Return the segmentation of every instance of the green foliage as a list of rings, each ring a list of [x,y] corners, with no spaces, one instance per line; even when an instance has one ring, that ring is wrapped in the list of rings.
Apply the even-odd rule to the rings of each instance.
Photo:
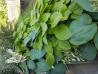
[[[95,59],[95,58],[97,54],[97,50],[94,46],[93,44],[87,44],[85,45],[80,47],[80,55],[87,60],[91,60]]]
[[[92,21],[89,15],[85,14],[82,15],[74,21],[72,21],[72,23],[70,25],[70,29],[72,32],[72,36],[70,40],[71,44],[75,45],[79,45],[87,43],[89,40],[93,39],[94,36],[97,31],[97,24],[93,23],[92,22]]]
[[[62,14],[59,12],[55,12],[51,15],[50,20],[51,28],[54,28],[60,21],[62,17]],[[58,15],[58,19],[57,17]]]
[[[66,66],[64,64],[60,63],[58,64],[56,64],[54,68],[54,70],[53,68],[50,72],[50,74],[65,74],[66,68]]]
[[[7,25],[7,13],[5,0],[0,0],[0,30],[1,32],[2,27],[6,27]]]
[[[34,70],[36,67],[35,63],[31,60],[28,60],[27,63],[28,69]]]
[[[47,53],[46,57],[46,61],[49,66],[52,67],[55,62],[55,56],[54,58],[53,54],[49,53]]]
[[[90,12],[95,12],[96,10],[96,9],[92,4],[90,0],[75,0],[82,8]],[[92,1],[93,3],[93,0]],[[96,1],[97,1],[98,0],[96,0]]]
[[[45,60],[41,59],[38,63],[37,61],[37,70],[41,72],[47,72],[49,69],[49,67]]]
[[[94,39],[94,43],[97,49],[98,49],[98,30],[97,32]]]
[[[42,58],[45,54],[45,50],[40,50],[35,49],[31,50],[28,54],[30,54],[30,58],[33,60]]]
[[[55,28],[54,31],[55,37],[60,40],[66,40],[70,38],[71,37],[71,33],[67,26],[63,24],[61,24]],[[58,31],[59,31],[59,32],[58,33]]]
[[[74,63],[89,60],[93,60],[96,56],[97,52],[96,47],[97,49],[97,34],[96,36],[97,29],[97,25],[98,19],[96,19],[95,15],[89,14],[92,13],[98,13],[93,11],[91,7],[90,8],[91,4],[88,0],[84,1],[76,0],[36,0],[36,1],[32,8],[27,12],[23,15],[21,17],[17,25],[18,25],[15,32],[14,31],[15,43],[15,47],[17,52],[21,53],[26,56],[29,61],[27,61],[27,67],[26,71],[29,69],[33,70],[38,74],[44,73],[49,74],[56,74],[54,73],[60,74],[64,74],[65,69],[64,71],[65,66],[61,64],[59,64],[59,62],[63,62],[65,64]],[[86,46],[80,50],[80,46],[83,47],[82,45]],[[92,42],[92,45],[91,43],[88,47],[87,43],[89,43]],[[95,46],[93,44],[93,40],[94,40]],[[52,70],[53,66],[55,68]],[[35,63],[35,67],[34,65]],[[56,65],[57,63],[57,67]]]

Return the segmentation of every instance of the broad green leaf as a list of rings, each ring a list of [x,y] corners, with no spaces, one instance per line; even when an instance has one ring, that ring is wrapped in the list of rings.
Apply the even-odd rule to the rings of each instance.
[[[72,31],[72,36],[70,40],[70,43],[74,45],[79,45],[84,44],[91,40],[91,38],[92,40],[94,36],[97,31],[97,24],[93,23],[92,22],[91,17],[89,15],[85,14],[82,15],[71,23],[69,29],[70,27],[71,33]]]
[[[52,47],[56,47],[58,43],[57,44],[57,40],[54,36],[50,41],[52,45]]]
[[[71,37],[71,33],[67,26],[65,24],[61,24],[55,28],[54,31],[56,38],[60,40],[66,40],[70,38]]]
[[[35,40],[33,43],[33,48],[38,50],[42,50],[43,45],[42,38],[43,37],[40,37],[36,39]]]
[[[97,54],[97,50],[93,44],[87,44],[80,47],[80,54],[84,59],[89,60],[94,60],[95,59]]]
[[[43,57],[45,54],[45,50],[44,49],[42,50],[33,49],[29,52],[30,54],[30,59],[33,60],[39,59]]]
[[[40,23],[42,30],[42,36],[45,34],[48,28],[46,23]]]
[[[50,68],[54,65],[55,59],[56,58],[52,55],[54,54],[48,53],[46,55],[46,61]]]
[[[65,74],[66,70],[66,66],[64,64],[60,63],[58,63],[58,65],[57,63],[51,71],[50,74]]]
[[[94,39],[94,43],[97,49],[98,49],[98,32],[97,32]]]
[[[50,17],[50,21],[49,21],[51,25],[51,28],[53,28],[57,26],[57,25],[60,21],[62,17],[62,14],[59,12],[54,12]]]
[[[77,9],[73,11],[73,14],[81,15],[83,13],[83,9],[81,7],[77,7]]]
[[[57,2],[53,5],[52,10],[53,11],[57,11],[61,12],[62,16],[63,16],[62,19],[63,20],[67,20],[71,12],[70,9],[69,11],[66,5],[61,2],[63,1],[58,1],[60,2]]]
[[[67,50],[71,49],[71,47],[68,41],[62,41],[58,40],[57,43],[58,43],[57,48],[58,46],[59,50],[64,51],[69,51]]]
[[[41,21],[43,22],[47,22],[51,14],[49,13],[44,13],[41,17]]]
[[[75,2],[79,4],[83,9],[87,11],[92,12],[96,11],[93,6],[91,2],[89,1],[91,0],[75,0]]]
[[[62,52],[58,47],[55,47],[54,50],[54,55],[57,57],[62,58],[63,57]]]
[[[49,70],[49,66],[48,65],[44,59],[42,59],[38,62],[37,63],[37,70],[41,72],[47,72]]]
[[[71,14],[71,19],[77,19],[81,14],[82,16],[83,10],[81,7],[77,7],[77,9],[72,11],[74,12]]]
[[[71,11],[67,9],[66,11],[62,13],[63,17],[62,20],[68,20],[69,17],[71,13]]]
[[[80,7],[79,6],[77,3],[73,2],[71,2],[71,3],[68,7],[69,10],[73,12],[75,10]]]
[[[35,62],[31,60],[27,60],[27,65],[30,70],[34,70],[36,67],[35,63],[33,63]]]
[[[53,48],[51,42],[48,41],[48,42],[49,43],[44,45],[45,49],[46,52],[49,53],[53,54]]]
[[[55,4],[53,5],[51,10],[55,12],[56,11],[61,11],[59,12],[66,11],[67,10],[67,6],[60,1],[59,2],[55,2]]]

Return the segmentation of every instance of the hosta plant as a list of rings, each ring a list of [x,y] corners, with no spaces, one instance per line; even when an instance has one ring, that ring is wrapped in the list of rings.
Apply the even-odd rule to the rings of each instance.
[[[26,57],[27,60],[23,62],[19,63],[19,66],[25,74],[30,74],[31,70],[35,72],[35,74],[65,74],[66,66],[63,64],[69,64],[85,62],[87,61],[94,60],[97,54],[98,44],[98,38],[97,40],[98,34],[97,32],[98,28],[97,26],[98,22],[98,17],[96,17],[98,14],[97,8],[96,4],[95,7],[92,2],[94,1],[86,0],[36,0],[36,1],[25,13],[21,15],[19,21],[18,21],[16,29],[14,33],[15,41],[15,51],[19,53]],[[97,4],[97,0],[96,1],[95,3]],[[93,14],[97,13],[96,14],[96,15]]]

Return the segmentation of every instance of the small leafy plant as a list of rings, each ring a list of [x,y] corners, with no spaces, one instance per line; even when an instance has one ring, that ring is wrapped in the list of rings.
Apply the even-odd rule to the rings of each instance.
[[[26,56],[27,60],[24,62],[19,64],[19,67],[23,70],[24,74],[29,74],[31,70],[32,71],[33,71],[37,74],[64,74],[65,72],[66,66],[63,64],[67,64],[81,62],[89,61],[95,59],[96,55],[97,55],[98,43],[98,32],[97,34],[98,29],[97,25],[98,23],[98,19],[97,14],[98,16],[97,6],[92,5],[92,2],[88,0],[36,0],[36,1],[30,9],[21,16],[17,24],[18,27],[17,28],[14,33],[15,41],[15,46],[16,52],[18,52],[25,56]],[[96,14],[96,15],[93,14],[97,13]]]

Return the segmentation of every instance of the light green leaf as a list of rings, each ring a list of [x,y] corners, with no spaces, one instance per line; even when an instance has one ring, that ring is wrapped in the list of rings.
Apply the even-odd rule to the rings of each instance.
[[[58,47],[55,47],[54,50],[54,54],[57,58],[58,57],[62,58],[63,57],[62,52]]]
[[[66,11],[67,10],[67,6],[60,1],[59,2],[55,2],[55,4],[53,5],[51,10],[55,12],[56,11],[63,12],[61,11]]]
[[[43,45],[42,38],[43,37],[39,37],[36,39],[35,40],[33,43],[33,48],[38,50],[42,50]]]
[[[51,42],[48,41],[48,42],[49,43],[44,45],[45,49],[46,52],[49,53],[53,54],[53,48]]]
[[[51,28],[53,28],[57,26],[57,25],[60,21],[62,17],[62,14],[59,12],[54,12],[50,17],[50,21],[49,21],[51,25]]]
[[[52,55],[54,54],[48,53],[46,55],[46,61],[50,68],[52,67],[55,61],[55,57]]]
[[[62,19],[63,20],[67,20],[71,12],[72,11],[68,10],[67,6],[65,4],[64,5],[62,1],[58,1],[60,2],[57,2],[53,5],[52,10],[52,11],[56,11],[61,12],[62,16],[63,16]]]
[[[80,47],[80,54],[84,59],[89,60],[94,60],[95,59],[97,54],[97,50],[93,44],[87,44]]]
[[[34,70],[36,68],[35,64],[32,60],[28,60],[27,63],[27,65],[30,70]]]
[[[94,43],[97,49],[98,49],[98,32],[97,32],[94,39]]]
[[[68,20],[69,16],[71,13],[71,11],[67,9],[66,11],[62,13],[63,17],[62,20]]]
[[[42,36],[45,34],[48,28],[46,23],[42,22],[44,23],[40,23],[42,30]]]
[[[44,44],[48,44],[47,37],[46,33],[43,38],[43,42]]]
[[[65,24],[61,24],[55,28],[54,31],[56,38],[60,40],[66,40],[70,38],[71,37],[71,33],[67,26]]]
[[[80,45],[86,43],[92,39],[97,31],[97,26],[94,22],[93,24],[91,18],[89,15],[85,14],[82,15],[71,23],[70,25],[70,29],[72,33],[72,36],[70,40],[70,43],[74,45]]]
[[[72,48],[71,47],[68,41],[62,41],[58,40],[57,43],[58,43],[57,48],[58,46],[59,50],[64,51],[70,51],[68,50]]]
[[[51,14],[49,13],[44,13],[41,17],[41,21],[43,22],[47,22]]]

